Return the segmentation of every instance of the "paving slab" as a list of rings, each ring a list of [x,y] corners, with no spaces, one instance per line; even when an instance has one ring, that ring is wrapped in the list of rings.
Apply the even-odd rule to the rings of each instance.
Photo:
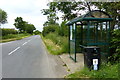
[[[84,55],[82,53],[78,53],[76,54],[77,58],[76,56],[77,62],[75,62],[70,58],[69,54],[64,54],[60,55],[60,57],[64,63],[65,63],[69,70],[68,69],[69,73],[69,74],[73,73],[79,70],[82,70],[84,67]]]

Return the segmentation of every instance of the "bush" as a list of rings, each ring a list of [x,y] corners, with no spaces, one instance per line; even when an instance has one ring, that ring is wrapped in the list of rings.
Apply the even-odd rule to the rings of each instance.
[[[68,36],[68,32],[69,28],[66,24],[65,26],[66,22],[67,21],[63,21],[61,24],[61,26],[59,28],[58,34],[61,36]]]
[[[50,26],[46,26],[44,27],[42,32],[43,36],[45,36],[50,33],[53,32],[58,32],[59,26],[60,25],[48,25]]]
[[[8,39],[15,38],[19,38],[31,35],[29,34],[9,34],[5,36],[2,36],[2,39]]]
[[[2,36],[5,36],[9,34],[17,34],[17,30],[13,29],[3,29],[5,28],[1,29],[2,33]]]
[[[2,36],[2,39],[6,39],[15,38],[18,36],[13,34],[9,34],[5,36]]]
[[[118,61],[116,62],[120,61],[120,30],[118,29],[119,30],[114,30],[112,34],[113,38],[112,36],[111,45],[111,54],[109,58],[110,61],[113,62]]]

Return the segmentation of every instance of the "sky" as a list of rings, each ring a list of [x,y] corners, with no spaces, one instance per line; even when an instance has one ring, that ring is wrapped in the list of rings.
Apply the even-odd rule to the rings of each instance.
[[[9,22],[3,25],[0,26],[3,28],[15,28],[14,24],[13,26],[14,22],[14,19],[17,17],[22,17],[23,19],[23,20],[35,25],[36,29],[42,31],[43,29],[43,25],[46,20],[47,22],[47,16],[43,15],[42,16],[41,10],[44,9],[48,9],[47,2],[48,4],[49,0],[0,0],[0,8],[6,12],[7,12],[8,17],[7,20]]]

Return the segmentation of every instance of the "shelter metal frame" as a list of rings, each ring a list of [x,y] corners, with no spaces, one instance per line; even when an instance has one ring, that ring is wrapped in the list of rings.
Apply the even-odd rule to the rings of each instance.
[[[106,45],[107,48],[106,49],[107,51],[105,52],[103,51],[103,54],[107,53],[108,55],[109,51],[110,35],[110,22],[113,20],[110,15],[103,11],[98,10],[94,10],[94,11],[89,12],[84,15],[81,16],[73,19],[73,20],[67,22],[66,25],[70,26],[69,27],[69,52],[70,58],[74,60],[75,62],[77,61],[76,56],[78,46],[78,44],[80,49],[81,47],[81,52],[83,52],[83,48],[86,46],[97,46],[102,47],[101,48],[101,52]],[[78,26],[80,26],[79,28],[81,33],[79,34],[81,37],[79,39],[81,41],[77,41],[78,39],[77,37],[78,33],[77,31],[78,27]],[[105,46],[103,47],[100,46]],[[102,55],[102,52],[101,53]]]

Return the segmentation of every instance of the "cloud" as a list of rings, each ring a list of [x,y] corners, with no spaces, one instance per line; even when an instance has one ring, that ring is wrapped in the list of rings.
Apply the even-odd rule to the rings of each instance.
[[[43,24],[47,19],[47,17],[43,15],[42,14],[40,10],[48,8],[48,6],[46,6],[48,2],[47,0],[4,0],[0,1],[0,8],[7,12],[8,16],[8,24],[4,25],[1,26],[3,26],[9,28],[7,27],[14,28],[13,25],[14,27],[13,23],[14,25],[14,19],[17,17],[23,17],[23,20],[28,21],[30,23],[34,24],[36,28],[40,30],[41,31],[42,31],[43,25]]]

